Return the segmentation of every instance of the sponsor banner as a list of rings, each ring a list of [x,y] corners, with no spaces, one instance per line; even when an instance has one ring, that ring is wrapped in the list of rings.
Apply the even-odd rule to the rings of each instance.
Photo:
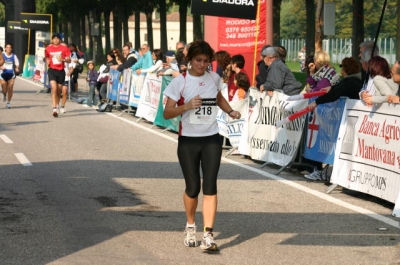
[[[192,0],[191,6],[192,14],[199,15],[206,15],[222,17],[242,18],[249,19],[256,19],[257,8],[258,0]]]
[[[229,138],[232,147],[238,147],[240,142],[242,133],[241,132],[243,128],[244,124],[247,119],[248,107],[248,98],[240,101],[234,101],[228,102],[233,110],[238,110],[241,114],[241,119],[237,120],[232,119],[224,112],[218,108],[217,121],[219,127],[219,131],[220,135],[225,136],[223,137]],[[223,82],[223,87],[221,91],[222,96],[228,101],[228,91],[227,84]]]
[[[276,164],[281,166],[285,166],[293,160],[296,154],[302,134],[305,121],[305,117],[301,117],[279,128],[275,126],[276,121],[280,120],[294,113],[303,109],[307,106],[307,101],[286,101],[287,96],[278,92],[274,92],[271,98],[266,93],[262,93],[255,89],[250,89],[250,93],[248,99],[248,115],[247,122],[242,131],[242,137],[239,146],[239,153],[250,156],[254,159]]]
[[[22,77],[28,78],[32,78],[34,76],[35,62],[35,56],[33,55],[25,55],[24,65],[23,70]]]
[[[7,33],[20,33],[22,32],[27,33],[29,29],[21,27],[21,22],[19,21],[7,21]]]
[[[107,86],[107,98],[113,101],[117,101],[118,96],[118,92],[120,80],[120,75],[121,75],[119,71],[114,69],[110,68],[108,85]]]
[[[230,118],[228,114],[219,109],[218,110],[217,120],[220,131],[220,135],[229,138],[230,144],[234,147],[238,147],[242,136],[242,131],[247,119],[248,107],[248,98],[238,101],[233,101],[229,102],[232,109],[241,112],[241,119],[234,119]]]
[[[161,127],[167,128],[173,131],[178,132],[179,130],[180,116],[171,119],[165,120],[163,116],[165,106],[166,102],[166,98],[163,94],[164,91],[171,81],[172,81],[173,77],[169,76],[162,76],[162,81],[160,97],[159,106],[158,104],[157,112],[156,116],[154,120],[154,124]]]
[[[46,67],[45,58],[42,56],[35,55],[35,66],[33,79],[42,83],[46,82],[45,81],[45,77]]]
[[[333,164],[336,144],[340,125],[345,107],[346,98],[341,98],[337,101],[319,105],[314,110],[308,114],[307,121],[308,119],[307,128],[307,134],[304,152],[304,157],[327,164]],[[310,103],[314,101],[310,99]]]
[[[161,77],[157,77],[157,73],[147,73],[146,77],[144,81],[143,87],[139,102],[135,116],[143,118],[150,122],[154,122],[158,107],[160,101],[161,85],[162,81]]]
[[[400,191],[400,126],[398,122],[400,118],[400,105],[396,104],[381,104],[376,107],[371,108],[366,106],[359,100],[348,100],[346,102],[347,113],[343,114],[345,118],[341,124],[339,132],[331,181],[333,184],[337,184],[349,189],[358,191],[372,195],[394,203],[395,203]]]
[[[266,43],[266,0],[261,0],[260,7],[260,19],[258,23],[255,19],[246,19],[224,18],[222,17],[218,18],[218,50],[227,50],[231,55],[247,53],[250,55],[254,56],[254,50],[257,43],[257,55],[256,60],[259,60],[259,56],[261,49]],[[252,63],[248,63],[249,67],[253,67]],[[245,70],[250,74],[250,68]]]
[[[38,30],[50,32],[52,27],[51,25],[52,21],[52,16],[51,14],[47,14],[27,13],[21,13],[21,27],[25,28]]]
[[[144,82],[144,80],[146,76],[146,74],[137,75],[135,71],[132,71],[131,81],[131,85],[129,99],[129,105],[133,107],[138,107],[139,102]]]
[[[131,83],[132,71],[130,68],[128,69],[123,70],[121,78],[122,78],[122,82],[120,82],[119,97],[119,102],[123,104],[128,104],[129,102],[129,94],[131,86],[130,83]]]

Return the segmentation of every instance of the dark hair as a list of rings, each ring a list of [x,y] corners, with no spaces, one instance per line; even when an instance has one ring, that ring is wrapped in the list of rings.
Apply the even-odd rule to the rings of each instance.
[[[116,58],[116,57],[113,52],[113,51],[110,52],[106,55],[108,55],[114,59]]]
[[[163,59],[163,55],[161,49],[156,49],[154,50],[153,51],[154,55],[156,56],[156,61],[161,60]]]
[[[77,46],[74,44],[73,43],[69,44],[69,47],[73,47],[76,51],[77,50]]]
[[[222,51],[217,51],[215,54],[215,59],[218,65],[219,66],[223,69],[221,70],[225,70],[227,67],[231,62],[231,58],[230,54],[226,51],[224,50],[220,50]]]
[[[243,56],[244,55],[239,54],[237,55],[232,56],[231,60],[232,64],[236,64],[237,67],[241,69],[243,69],[245,65],[245,60]]]
[[[117,58],[118,56],[118,59],[122,59],[120,58],[122,57],[120,52],[118,48],[113,48],[112,51],[114,54],[114,56],[116,52],[117,55],[115,57]]]
[[[235,79],[237,82],[237,87],[240,88],[244,89],[247,92],[250,86],[250,83],[248,77],[245,73],[240,72],[235,75]]]
[[[350,75],[355,74],[360,72],[360,66],[359,62],[352,57],[347,57],[342,60],[342,62],[341,67],[346,74]]]
[[[133,44],[132,46],[132,42],[128,42],[124,45],[127,46],[130,48],[132,48]]]
[[[376,77],[374,76],[379,75],[389,79],[390,77],[391,79],[391,70],[389,64],[385,58],[378,56],[373,56],[369,62],[369,70],[371,77]]]
[[[287,55],[287,52],[285,47],[280,45],[275,47],[280,59],[283,60],[285,60]]]
[[[210,45],[205,41],[201,40],[199,40],[191,43],[189,47],[187,57],[187,61],[190,61],[195,57],[201,54],[206,55],[209,59],[210,62],[212,62],[214,58],[214,51]]]
[[[310,75],[309,64],[311,63],[315,63],[314,60],[314,56],[312,55],[310,55],[306,57],[305,62],[305,70],[308,77]]]

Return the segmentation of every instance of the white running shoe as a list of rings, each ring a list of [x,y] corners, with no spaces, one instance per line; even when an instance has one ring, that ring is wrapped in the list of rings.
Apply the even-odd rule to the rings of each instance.
[[[185,234],[184,245],[188,247],[195,247],[198,245],[198,241],[197,243],[195,235],[196,233],[196,227],[186,227],[184,232]]]
[[[60,113],[66,113],[67,112],[65,107],[61,107],[60,109]]]
[[[210,250],[217,251],[218,249],[218,248],[213,238],[213,234],[209,232],[205,232],[207,233],[204,233],[201,243],[200,248],[204,250]]]
[[[321,180],[322,178],[322,172],[315,167],[314,166],[314,170],[311,174],[305,175],[304,176],[304,177],[310,180]]]
[[[10,102],[7,102],[6,105],[6,109],[11,109],[11,107]]]
[[[58,117],[58,108],[53,108],[53,117]]]

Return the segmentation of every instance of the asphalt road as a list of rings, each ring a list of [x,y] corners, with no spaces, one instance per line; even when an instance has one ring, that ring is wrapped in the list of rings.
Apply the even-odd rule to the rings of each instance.
[[[277,176],[278,167],[268,166],[261,169],[261,163],[237,155],[222,159],[219,181],[219,204],[214,236],[221,250],[215,255],[203,252],[200,248],[188,248],[183,245],[185,218],[182,200],[184,184],[176,155],[176,134],[156,127],[129,114],[118,117],[119,112],[102,113],[69,100],[67,104],[67,112],[53,119],[50,95],[46,93],[36,93],[41,87],[29,81],[17,78],[11,109],[5,109],[5,103],[0,102],[0,264],[231,264],[400,264],[400,240],[399,219],[391,216],[393,204],[359,193],[338,188],[328,195],[324,192],[328,186],[321,182],[311,182],[287,169]],[[196,221],[201,226],[201,204]],[[85,86],[81,84],[80,95],[85,93]]]

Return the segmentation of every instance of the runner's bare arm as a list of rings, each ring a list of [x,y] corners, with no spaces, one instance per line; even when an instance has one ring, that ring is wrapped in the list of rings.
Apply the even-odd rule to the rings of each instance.
[[[177,106],[177,102],[172,99],[168,97],[167,96],[167,100],[164,111],[164,118],[167,119],[175,118],[176,117],[183,114],[184,112],[188,110],[197,108],[201,106],[202,102],[201,97],[197,96],[195,97],[185,104],[180,106]]]
[[[1,67],[4,63],[5,62],[3,57],[1,53],[0,54],[0,65]]]

